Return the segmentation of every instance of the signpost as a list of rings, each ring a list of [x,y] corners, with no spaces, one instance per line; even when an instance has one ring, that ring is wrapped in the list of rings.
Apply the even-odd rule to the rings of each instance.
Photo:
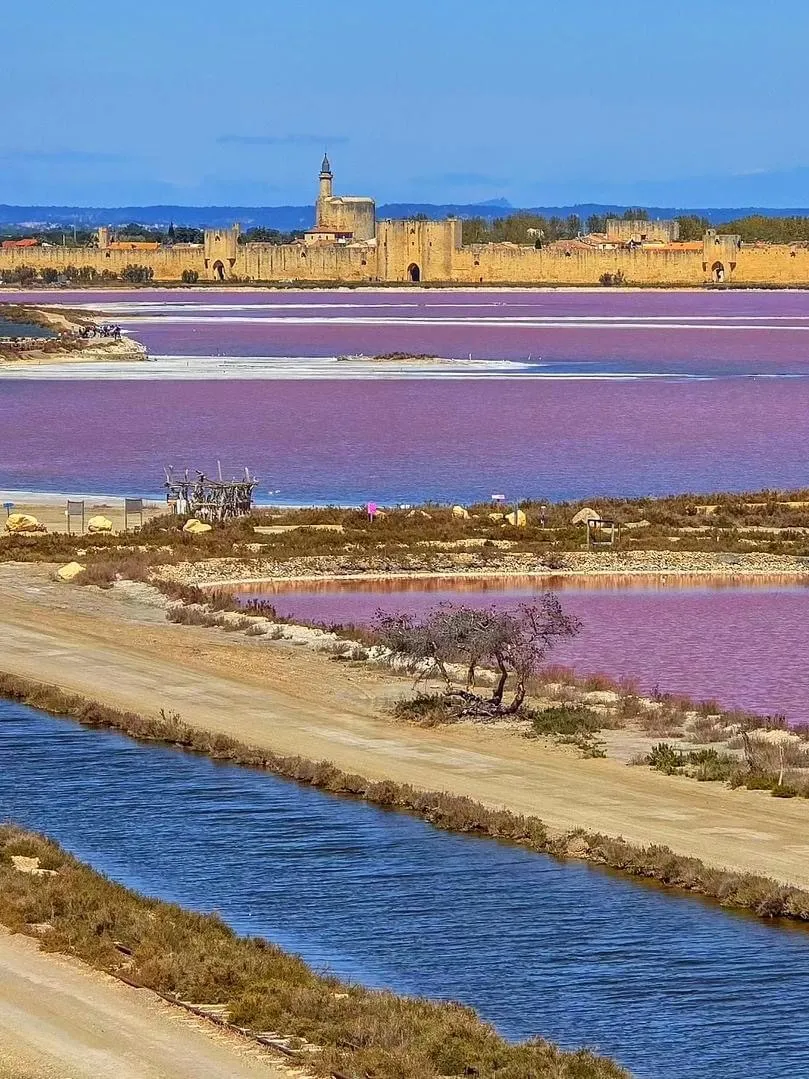
[[[139,528],[143,526],[143,498],[125,498],[124,513],[124,527],[125,531],[129,530],[128,520],[130,515],[134,516],[139,515]]]
[[[72,534],[70,520],[72,516],[80,516],[81,520],[81,534],[84,534],[85,526],[85,504],[84,500],[68,500],[65,513],[67,521],[67,529],[68,535]]]
[[[587,533],[587,549],[613,547],[617,546],[620,539],[620,526],[615,520],[598,518],[589,518],[586,523]]]

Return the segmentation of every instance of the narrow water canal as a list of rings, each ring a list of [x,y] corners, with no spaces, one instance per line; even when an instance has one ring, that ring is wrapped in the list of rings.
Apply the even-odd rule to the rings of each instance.
[[[778,1079],[809,1074],[809,932],[732,915],[695,899],[676,897],[575,864],[567,865],[496,842],[444,834],[421,821],[315,791],[284,780],[172,750],[140,745],[119,735],[88,729],[0,700],[0,816],[49,834],[82,859],[125,885],[197,910],[216,910],[240,932],[263,935],[344,977],[406,993],[458,999],[473,1005],[511,1039],[538,1034],[571,1048],[586,1044],[614,1057],[641,1079]]]

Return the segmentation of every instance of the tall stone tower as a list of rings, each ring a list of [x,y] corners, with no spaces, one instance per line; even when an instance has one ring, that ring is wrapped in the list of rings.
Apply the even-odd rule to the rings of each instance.
[[[332,186],[333,176],[327,154],[324,153],[319,179],[319,194],[316,207],[316,225],[319,227],[325,225],[327,200],[332,197]]]

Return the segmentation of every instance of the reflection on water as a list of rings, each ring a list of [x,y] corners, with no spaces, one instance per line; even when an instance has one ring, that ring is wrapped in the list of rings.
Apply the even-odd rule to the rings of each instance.
[[[390,581],[310,582],[296,586],[280,582],[241,587],[240,596],[268,598],[281,614],[315,622],[368,624],[378,610],[420,613],[441,602],[515,605],[548,588],[562,592],[565,609],[577,615],[584,625],[579,636],[558,646],[550,658],[583,674],[601,673],[637,680],[642,689],[684,693],[697,700],[715,699],[726,705],[765,714],[784,714],[794,721],[809,720],[809,682],[805,662],[809,646],[809,582],[772,577],[741,584],[729,578],[682,578],[662,576],[651,578],[611,577],[530,579],[402,579]]]
[[[5,320],[0,316],[0,338],[5,337],[36,338],[49,338],[55,336],[54,331],[47,327],[31,323],[18,322]]]
[[[91,731],[0,701],[0,815],[52,835],[84,860],[124,884],[198,910],[217,910],[237,931],[266,936],[345,977],[406,992],[472,1003],[508,1037],[546,1036],[569,1048],[587,1043],[620,1060],[641,1079],[789,1079],[809,1073],[809,1021],[801,1004],[809,992],[808,933],[734,916],[692,898],[676,897],[577,865],[566,865],[507,845],[443,833],[422,822],[251,771],[158,747],[142,746],[109,732]]]

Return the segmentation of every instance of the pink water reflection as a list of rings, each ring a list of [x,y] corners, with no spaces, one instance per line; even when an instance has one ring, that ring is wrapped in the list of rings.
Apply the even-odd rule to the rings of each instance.
[[[637,679],[646,691],[658,686],[664,691],[685,693],[696,699],[716,698],[724,704],[767,714],[784,713],[793,721],[809,721],[809,674],[805,663],[809,647],[809,584],[725,586],[709,585],[680,587],[672,583],[639,584],[625,578],[622,587],[603,587],[596,579],[583,586],[559,579],[552,586],[561,592],[565,608],[580,617],[584,627],[579,637],[555,650],[552,660],[574,667],[578,673],[604,673]],[[422,580],[403,583],[356,582],[248,592],[269,599],[281,613],[315,621],[368,623],[378,609],[420,613],[445,600],[477,606],[493,604],[515,606],[548,585],[524,582],[515,583],[447,582],[428,587]]]
[[[594,497],[606,493],[628,495],[805,485],[809,474],[809,381],[783,379],[702,381],[642,380],[631,382],[399,381],[71,382],[66,379],[52,382],[0,381],[0,489],[85,490],[127,494],[160,494],[163,464],[211,469],[220,458],[226,471],[248,466],[261,477],[260,500],[276,489],[278,501],[294,503],[487,499],[493,490],[512,498]]]
[[[566,498],[805,485],[809,469],[809,296],[806,292],[420,291],[236,291],[147,289],[134,291],[8,293],[7,300],[40,298],[52,303],[97,305],[157,353],[187,355],[305,356],[404,350],[442,355],[538,359],[555,378],[366,381],[342,378],[298,381],[75,382],[68,377],[35,383],[0,379],[0,488],[160,495],[162,465],[239,470],[248,464],[261,478],[260,499],[277,490],[278,501],[346,503],[484,499],[497,489],[511,497]],[[600,376],[592,381],[569,377],[578,373]]]

